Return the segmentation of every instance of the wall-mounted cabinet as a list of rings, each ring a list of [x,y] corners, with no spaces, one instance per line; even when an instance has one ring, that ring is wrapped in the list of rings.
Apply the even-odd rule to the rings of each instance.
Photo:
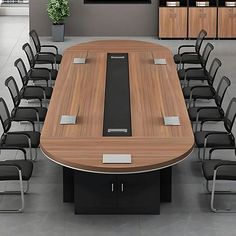
[[[159,5],[159,38],[196,38],[198,34],[201,29],[205,29],[207,32],[207,38],[236,38],[236,6],[225,6],[228,4],[235,4],[231,1],[223,0],[214,1],[216,0],[206,0],[208,6],[196,6],[198,2],[203,2],[200,0],[175,0],[179,3],[174,7],[168,7],[166,2],[174,0],[160,0]]]

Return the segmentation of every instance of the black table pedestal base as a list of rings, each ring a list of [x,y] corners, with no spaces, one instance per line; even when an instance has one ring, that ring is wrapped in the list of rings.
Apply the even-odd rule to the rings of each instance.
[[[64,167],[63,168],[63,202],[74,202],[75,206],[75,214],[160,214],[160,202],[171,202],[171,167],[162,170],[136,174],[99,174],[77,171]]]

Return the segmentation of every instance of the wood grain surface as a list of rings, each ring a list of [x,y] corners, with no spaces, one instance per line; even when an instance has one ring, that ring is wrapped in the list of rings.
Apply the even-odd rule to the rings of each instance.
[[[86,171],[105,172],[122,172],[126,173],[131,172],[148,171],[175,164],[185,158],[192,150],[194,143],[192,130],[181,89],[171,51],[161,45],[139,41],[112,40],[108,41],[96,41],[77,45],[65,50],[63,57],[41,136],[41,149],[49,158],[63,165]],[[106,71],[106,58],[108,52],[129,53],[129,60],[132,137],[103,137],[103,120]],[[104,153],[132,154],[132,164],[102,164],[102,157]],[[78,112],[78,122],[74,125],[59,125],[61,115],[76,115]],[[179,116],[181,126],[163,126],[163,116]],[[166,58],[168,65],[154,65],[153,58]],[[73,64],[73,58],[87,56],[86,64]]]

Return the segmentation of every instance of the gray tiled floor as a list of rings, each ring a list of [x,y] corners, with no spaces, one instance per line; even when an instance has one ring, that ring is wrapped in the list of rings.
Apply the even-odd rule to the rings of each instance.
[[[0,236],[24,235],[43,236],[69,236],[77,235],[81,236],[102,235],[127,235],[147,236],[151,235],[172,236],[196,236],[200,235],[219,236],[225,235],[226,236],[236,235],[235,214],[214,214],[209,211],[209,195],[205,194],[204,181],[201,175],[200,163],[197,160],[195,152],[183,162],[177,165],[173,169],[173,203],[161,204],[161,215],[157,216],[149,215],[138,215],[124,216],[120,215],[108,216],[91,215],[83,216],[73,214],[73,204],[66,204],[62,202],[62,174],[61,167],[53,163],[44,157],[39,150],[39,156],[38,160],[35,164],[30,191],[26,197],[26,206],[24,214],[0,214]],[[26,58],[21,49],[22,43],[29,41],[28,34],[28,17],[0,17],[0,90],[1,94],[7,101],[10,108],[12,105],[8,92],[4,86],[5,79],[10,75],[14,75],[20,86],[20,80],[16,70],[13,66],[14,60],[19,57]],[[225,107],[232,96],[236,96],[236,72],[235,68],[236,48],[236,41],[226,40],[218,40],[213,42],[215,50],[211,58],[217,56],[222,60],[223,64],[218,75],[218,79],[223,75],[228,75],[232,82],[230,90],[227,95],[224,103]],[[61,52],[66,48],[74,44],[91,40],[103,39],[102,38],[72,37],[68,37],[65,42],[57,44]],[[144,40],[159,43],[170,47],[175,53],[177,47],[183,41],[169,40],[163,40],[159,41],[153,37],[136,37],[132,39]],[[18,198],[11,196],[0,196],[0,207],[17,205]],[[236,205],[236,196],[231,196],[227,198],[218,197],[218,204],[231,204]],[[229,158],[235,158],[231,152],[227,152],[225,156]],[[2,188],[9,188],[13,186],[8,184],[1,184]],[[50,42],[50,38],[41,38],[45,42]],[[212,125],[208,128],[214,129],[217,125]],[[220,158],[224,153],[217,153]],[[229,199],[230,201],[222,201],[222,199]],[[192,43],[189,39],[185,43]],[[14,127],[19,130],[20,125]],[[2,153],[2,159],[6,154]]]

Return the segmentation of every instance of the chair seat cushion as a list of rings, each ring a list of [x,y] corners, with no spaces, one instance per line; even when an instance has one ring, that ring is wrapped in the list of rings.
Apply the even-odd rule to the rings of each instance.
[[[213,175],[215,166],[219,164],[228,164],[230,163],[235,164],[235,165],[229,165],[220,167],[217,171],[217,180],[236,180],[236,161],[226,161],[218,159],[213,159],[215,160],[204,160],[202,164],[202,168],[204,176],[207,180],[213,180]]]
[[[206,80],[208,79],[207,72],[205,70],[201,69],[196,69],[194,70],[189,70],[187,73],[186,80]],[[178,75],[180,80],[184,80],[185,76],[185,69],[181,69],[179,70],[178,71]]]
[[[209,137],[207,141],[207,147],[234,147],[235,145],[235,144],[231,136],[226,134],[222,134],[222,132],[220,131],[198,131],[194,133],[195,138],[195,142],[198,148],[200,148],[204,147],[204,142],[206,135],[213,132],[217,132],[219,134],[215,134],[210,136]]]
[[[19,167],[20,167],[22,174],[22,179],[27,181],[28,180],[29,180],[32,174],[33,169],[33,165],[32,161],[26,160],[8,160],[4,161],[1,161],[0,164],[0,179],[1,181],[8,180],[19,180],[19,173],[17,169],[13,167],[1,166],[1,164],[5,164],[16,165]]]
[[[215,90],[211,87],[208,86],[204,87],[196,88],[193,90],[192,97],[194,99],[211,99],[213,98],[215,94]],[[190,95],[192,87],[191,86],[187,86],[183,88],[183,92],[184,96],[185,99],[189,99],[190,97]]]
[[[205,109],[200,111],[199,114],[198,121],[202,121],[208,119],[206,120],[218,121],[223,119],[223,115],[225,115],[221,112],[220,112],[219,108],[215,107],[215,109]],[[196,121],[197,116],[197,112],[200,107],[190,107],[188,110],[189,117],[191,121]]]
[[[44,121],[47,113],[47,108],[43,107],[32,107],[32,109],[26,109],[19,107],[17,109],[13,110],[12,115],[13,117],[11,118],[15,121],[29,120],[33,121],[37,121],[37,118],[36,113],[34,109],[37,109],[39,117],[39,121]]]
[[[44,95],[43,94],[42,89],[35,87],[36,88],[32,87],[26,87],[28,86],[24,87],[23,93],[22,95],[24,99],[35,99],[37,98],[44,99]],[[53,88],[51,87],[43,87],[45,90],[46,98],[49,99],[50,99],[52,94]]]
[[[34,69],[30,71],[29,70],[29,75],[31,79],[36,80],[50,80],[50,73],[51,75],[51,79],[54,80],[56,79],[57,75],[57,70],[55,69],[51,69],[50,72],[48,70],[44,69],[38,69],[36,68]]]
[[[29,148],[28,137],[27,139],[24,135],[20,135],[20,134],[21,132],[28,135],[30,137],[31,143],[31,147],[34,148],[38,148],[40,141],[40,134],[39,132],[31,131],[19,131],[19,134],[19,135],[9,134],[8,136],[8,133],[2,141],[1,146],[4,147],[14,147]],[[14,132],[14,133],[18,133],[18,132]]]
[[[55,62],[56,59],[56,64],[60,64],[62,59],[62,55],[60,54],[56,54],[54,59],[54,56],[52,54],[40,54],[36,56],[36,63],[39,64],[49,64],[47,63],[54,64]]]
[[[53,64],[55,63],[55,59],[53,55],[51,54],[40,54],[38,55],[37,55],[35,59],[36,59],[36,63],[39,64]]]
[[[183,54],[181,57],[181,62],[184,64],[201,64],[201,62],[200,58],[198,54]]]

